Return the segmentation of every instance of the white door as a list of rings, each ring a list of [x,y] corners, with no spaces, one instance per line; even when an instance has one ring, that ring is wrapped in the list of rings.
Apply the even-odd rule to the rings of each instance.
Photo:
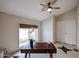
[[[57,41],[62,42],[64,42],[64,21],[57,21],[57,28],[56,26],[57,31],[56,36],[57,34]]]
[[[76,25],[75,20],[60,20],[62,21],[57,21],[57,41],[65,43],[74,44],[76,45]]]
[[[75,20],[64,20],[64,27],[65,25],[64,29],[65,27],[64,32],[64,38],[66,43],[72,44],[76,45],[76,25]]]

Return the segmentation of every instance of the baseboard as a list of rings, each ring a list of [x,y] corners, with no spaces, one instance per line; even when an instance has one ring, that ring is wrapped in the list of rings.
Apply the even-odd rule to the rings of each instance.
[[[59,43],[68,44],[73,46],[77,46],[78,45],[72,44],[71,44],[64,42],[57,41],[54,43]]]

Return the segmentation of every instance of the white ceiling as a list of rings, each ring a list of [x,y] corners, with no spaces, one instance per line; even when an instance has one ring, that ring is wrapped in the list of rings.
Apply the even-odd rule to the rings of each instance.
[[[42,5],[41,7],[40,3],[45,3],[49,0],[0,0],[0,11],[4,12],[15,15],[27,18],[34,20],[38,20],[41,21],[46,19],[47,17],[48,19],[49,13],[47,11],[43,12],[41,12]],[[58,0],[54,6],[57,6],[62,8],[58,10],[54,10],[53,8],[52,13],[52,14],[58,16],[56,15],[60,15],[76,7],[78,0]]]

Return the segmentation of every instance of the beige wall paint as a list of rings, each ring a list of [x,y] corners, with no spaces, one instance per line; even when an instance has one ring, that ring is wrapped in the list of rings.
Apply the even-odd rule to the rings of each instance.
[[[76,8],[67,12],[57,17],[56,25],[57,24],[57,31],[59,31],[61,34],[59,36],[57,36],[57,41],[64,42],[64,43],[69,43],[72,44],[71,42],[73,42],[73,44],[75,44],[76,45],[76,20],[77,20],[77,16],[76,16]],[[72,41],[71,40],[64,40],[64,38],[66,38],[66,35],[67,35],[68,38],[68,34],[65,34],[65,31],[64,30],[67,30],[65,29],[65,22],[67,24],[68,23],[69,24],[69,21],[71,23],[71,20],[73,22],[74,25],[71,26],[74,27],[74,30],[73,29],[70,29],[71,33],[73,34],[74,37],[72,39],[73,39]],[[58,29],[58,27],[61,29]],[[60,27],[63,27],[63,28],[60,28]],[[62,30],[64,33],[62,33]],[[61,26],[59,27],[59,25]],[[58,35],[58,33],[57,34]],[[61,24],[61,25],[60,24]],[[70,25],[71,25],[71,24]],[[68,28],[68,27],[67,27]],[[60,31],[59,30],[60,30]],[[74,32],[73,32],[74,31]],[[61,36],[61,37],[60,36]],[[70,36],[69,36],[70,37]],[[74,39],[73,39],[74,38]]]
[[[3,13],[0,13],[0,44],[3,48],[7,48],[9,52],[17,50],[19,47],[19,23],[28,24],[35,24],[39,26],[40,28],[40,22],[38,21],[26,19],[12,15],[7,14]],[[38,34],[39,38],[40,40],[40,34]],[[40,33],[40,29],[39,27],[39,31]]]

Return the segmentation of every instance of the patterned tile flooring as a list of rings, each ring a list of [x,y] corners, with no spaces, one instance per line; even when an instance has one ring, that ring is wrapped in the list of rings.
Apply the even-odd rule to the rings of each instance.
[[[67,44],[61,43],[55,43],[55,45],[57,49],[57,53],[52,55],[54,56],[52,57],[57,58],[79,58],[79,52],[74,51],[74,48],[77,48],[75,46]],[[39,54],[41,53],[37,54],[35,53],[34,55],[32,52],[31,57],[32,58],[49,58],[49,54]],[[68,51],[67,54],[60,49],[57,48],[62,46],[63,46],[63,45],[69,49],[73,50],[72,51]],[[18,55],[22,57],[20,58],[23,58],[25,54],[22,54],[19,52],[14,55],[14,56]],[[28,59],[28,54],[27,57]]]

